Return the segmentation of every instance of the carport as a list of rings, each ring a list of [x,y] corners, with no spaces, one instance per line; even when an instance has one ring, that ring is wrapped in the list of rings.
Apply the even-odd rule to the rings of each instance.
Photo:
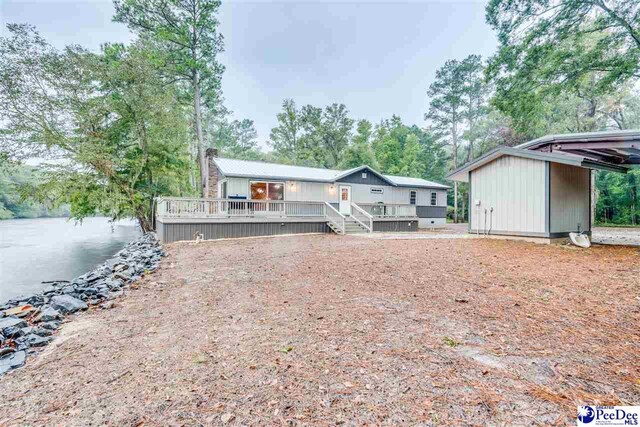
[[[560,153],[582,157],[607,164],[612,171],[626,173],[628,167],[632,165],[640,165],[640,131],[636,130],[628,131],[614,131],[552,135],[542,137],[517,146],[516,148],[551,153]]]
[[[590,170],[602,170],[625,173],[634,165],[640,165],[640,131],[618,131],[554,135],[550,135],[513,147],[499,147],[452,172],[447,178],[469,183],[469,232],[543,239],[548,240],[566,238],[570,232],[582,232],[592,234]]]

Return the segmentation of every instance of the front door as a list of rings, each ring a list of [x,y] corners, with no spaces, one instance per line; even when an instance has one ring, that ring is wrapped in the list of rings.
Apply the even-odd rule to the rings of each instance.
[[[339,193],[340,197],[339,208],[340,213],[344,215],[351,215],[351,186],[347,186],[341,185],[339,188]]]

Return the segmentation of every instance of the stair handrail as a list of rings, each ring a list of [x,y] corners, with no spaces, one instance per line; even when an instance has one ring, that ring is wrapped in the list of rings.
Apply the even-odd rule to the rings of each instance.
[[[333,223],[339,230],[341,234],[345,234],[345,228],[346,230],[345,221],[345,216],[332,206],[329,202],[324,202],[327,208],[326,212],[326,216],[327,220]],[[333,214],[338,216],[338,220],[334,220],[329,213]],[[341,222],[341,224],[338,222],[337,221]]]
[[[359,223],[370,233],[373,231],[373,216],[356,204],[352,202],[351,205],[353,209],[354,209],[360,214],[364,216],[369,225],[368,226],[354,215],[352,215],[353,219]]]

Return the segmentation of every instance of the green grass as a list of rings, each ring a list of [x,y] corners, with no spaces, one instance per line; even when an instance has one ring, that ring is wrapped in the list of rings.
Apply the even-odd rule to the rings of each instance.
[[[617,228],[640,228],[640,224],[624,224],[604,223],[596,223],[595,222],[594,227],[598,227]]]
[[[454,348],[460,345],[460,342],[459,342],[452,338],[447,336],[443,337],[443,343],[448,346]]]

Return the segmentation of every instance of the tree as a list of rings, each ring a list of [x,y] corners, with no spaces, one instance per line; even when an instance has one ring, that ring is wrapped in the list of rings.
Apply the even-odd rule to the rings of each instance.
[[[302,125],[300,117],[300,113],[296,106],[295,102],[291,99],[285,99],[282,104],[282,112],[277,114],[278,126],[272,129],[270,135],[270,140],[269,144],[272,148],[276,157],[284,160],[295,161],[302,130]]]
[[[489,94],[489,88],[484,79],[484,66],[480,55],[470,55],[460,63],[462,77],[464,81],[463,91],[464,117],[467,123],[467,130],[471,130],[475,128],[476,124],[488,113],[487,98]],[[474,132],[466,132],[462,135],[467,142],[467,148],[466,162],[472,161],[473,156],[473,151],[477,136]]]
[[[424,174],[424,165],[421,161],[420,157],[421,149],[418,136],[414,134],[410,134],[407,138],[402,151],[402,155],[399,166],[394,173],[403,176],[416,177],[421,178]]]
[[[225,118],[220,119],[215,117],[206,120],[205,131],[205,137],[207,140],[207,146],[217,148],[222,156],[233,158],[252,160],[260,159],[262,155],[258,146],[257,135],[253,120],[246,119],[229,121]]]
[[[353,120],[348,117],[348,111],[343,104],[333,104],[323,109],[309,105],[297,110],[294,100],[287,99],[283,103],[283,111],[277,115],[278,126],[272,129],[270,145],[274,150],[276,156],[282,160],[307,166],[334,167],[340,163],[344,149],[348,146],[353,124]]]
[[[511,124],[511,119],[503,114],[495,108],[489,107],[488,112],[472,125],[465,133],[465,138],[474,141],[473,146],[468,148],[468,155],[470,155],[471,159],[479,157],[491,150],[501,145],[508,146],[514,146],[522,143],[526,141],[523,135],[516,133]]]
[[[45,204],[36,202],[28,198],[23,190],[29,188],[42,182],[42,176],[35,167],[19,164],[0,161],[0,220],[14,218],[28,218],[58,216],[67,216],[69,212],[68,206],[62,206],[52,209]]]
[[[201,186],[200,191],[203,196],[207,193],[206,159],[204,153],[205,145],[202,126],[203,104],[207,103],[211,109],[220,96],[220,80],[224,68],[217,60],[217,54],[223,50],[223,38],[218,32],[218,21],[216,17],[221,0],[113,0],[116,12],[113,20],[127,24],[134,31],[159,41],[167,50],[166,60],[162,66],[173,81],[189,82],[194,112],[194,127],[197,143],[197,156],[200,168]]]
[[[596,186],[598,194],[595,220],[604,223],[629,224],[635,225],[640,224],[640,169],[632,169],[626,174],[622,174],[604,171],[600,171],[596,176]],[[638,93],[633,91],[623,91],[619,97],[608,104],[604,111],[611,120],[615,128],[622,130],[640,128],[640,97]]]
[[[429,88],[428,93],[430,100],[429,110],[425,115],[425,120],[429,120],[434,131],[446,138],[451,146],[452,158],[452,169],[458,168],[458,159],[459,139],[463,122],[465,118],[465,111],[464,86],[465,82],[464,67],[458,60],[449,60],[440,68],[436,72],[436,78]],[[454,222],[458,222],[458,183],[454,181]]]
[[[54,49],[28,25],[8,25],[10,37],[0,39],[0,108],[3,112],[0,151],[12,161],[33,155],[59,161],[41,165],[42,181],[29,190],[38,200],[69,204],[72,218],[80,219],[98,212],[109,214],[113,218],[136,217],[145,232],[153,228],[153,201],[155,196],[181,194],[186,187],[189,164],[187,157],[188,134],[184,112],[178,101],[179,94],[158,77],[153,61],[153,52],[148,51],[143,41],[128,48],[121,45],[106,45],[101,54],[93,54],[78,47],[69,47],[61,52]]]
[[[329,154],[328,166],[333,167],[339,164],[344,149],[348,146],[354,121],[348,117],[348,110],[344,104],[334,104],[326,107],[323,116],[323,121],[321,131],[322,148]]]
[[[421,129],[414,125],[410,128],[410,132],[418,136],[420,145],[419,161],[423,166],[422,178],[436,182],[444,180],[447,170],[447,164],[449,160],[446,152],[444,148],[437,137],[427,130]]]
[[[363,165],[367,165],[376,170],[380,168],[374,152],[371,146],[371,139],[373,126],[368,120],[360,120],[357,124],[356,134],[352,137],[352,143],[344,151],[342,155],[342,159],[339,166],[344,169],[348,169],[358,167]]]
[[[400,162],[400,158],[402,154],[402,145],[399,139],[397,129],[394,133],[394,127],[398,127],[397,123],[391,124],[395,116],[390,120],[381,120],[376,129],[371,144],[377,160],[380,167],[380,171],[386,173],[392,173],[397,167]]]
[[[323,112],[322,108],[317,107],[310,105],[304,105],[300,112],[300,119],[303,132],[296,151],[296,163],[308,166],[327,167],[328,154],[323,145],[324,131]]]
[[[371,139],[373,135],[373,127],[372,123],[367,120],[358,120],[356,127],[356,133],[353,137],[352,141],[354,145],[360,144],[369,145],[371,144]]]
[[[546,96],[550,94],[557,95],[565,91],[573,92],[587,79],[595,78],[594,90],[600,94],[606,94],[626,81],[640,78],[640,0],[566,0],[550,2],[546,0],[490,0],[486,10],[487,22],[497,31],[500,44],[498,52],[491,60],[486,74],[495,80],[497,88],[494,104],[503,112],[511,116],[517,129],[522,132],[530,132],[531,127],[540,125],[540,113],[545,107]]]

